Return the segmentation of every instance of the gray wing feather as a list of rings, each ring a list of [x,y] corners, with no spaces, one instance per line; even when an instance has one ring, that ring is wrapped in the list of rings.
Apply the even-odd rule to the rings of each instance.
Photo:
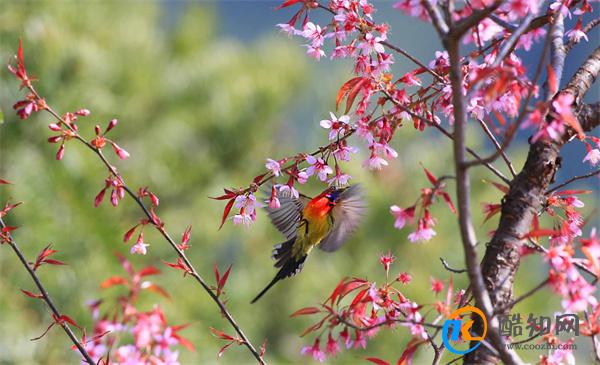
[[[301,218],[301,215],[304,205],[302,200],[294,198],[287,192],[277,194],[281,205],[279,209],[272,209],[267,206],[266,209],[269,217],[273,225],[288,239],[290,239],[296,235],[297,228]]]
[[[318,247],[325,252],[332,252],[340,248],[359,225],[366,211],[366,203],[365,203],[362,190],[359,185],[352,185],[345,191],[341,195],[336,205],[333,209],[332,214],[334,222],[332,230],[323,240]]]

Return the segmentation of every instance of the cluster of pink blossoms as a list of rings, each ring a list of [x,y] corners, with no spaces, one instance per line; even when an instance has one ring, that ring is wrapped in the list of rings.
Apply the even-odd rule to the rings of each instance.
[[[91,302],[89,306],[95,322],[92,337],[82,339],[86,349],[93,359],[100,364],[131,365],[151,364],[156,365],[179,365],[177,346],[184,346],[193,352],[194,348],[190,342],[178,333],[188,325],[173,326],[169,325],[161,308],[157,305],[147,311],[140,310],[136,302],[140,294],[147,291],[154,292],[168,298],[167,292],[159,286],[147,280],[148,276],[160,274],[160,270],[152,266],[148,266],[138,271],[134,270],[130,263],[123,256],[118,257],[128,276],[114,276],[107,279],[100,285],[104,289],[119,286],[127,289],[127,293],[116,298],[116,311],[102,315],[100,309],[103,300]]]
[[[424,168],[425,173],[432,186],[431,188],[422,188],[421,194],[416,203],[404,209],[396,205],[390,206],[390,212],[395,219],[394,228],[401,229],[408,223],[413,223],[415,219],[415,214],[418,212],[417,226],[415,231],[409,234],[408,238],[411,242],[428,241],[437,234],[434,229],[435,222],[430,213],[429,208],[439,196],[445,201],[452,213],[456,214],[456,210],[451,200],[450,196],[445,190],[444,178],[437,178],[431,172]]]
[[[383,328],[392,328],[405,327],[410,333],[412,338],[402,356],[409,363],[418,347],[429,342],[434,336],[427,331],[440,328],[435,323],[444,318],[463,300],[464,290],[454,291],[452,281],[448,283],[446,296],[433,304],[421,305],[407,298],[397,286],[409,284],[411,280],[410,274],[403,272],[390,280],[389,269],[396,258],[390,254],[380,256],[380,262],[386,273],[384,285],[379,286],[374,282],[357,278],[343,279],[335,288],[329,297],[319,306],[302,308],[291,316],[310,315],[322,316],[318,321],[306,329],[302,334],[319,333],[312,344],[301,349],[302,354],[311,356],[316,360],[323,362],[327,356],[334,356],[344,348],[366,348],[368,340],[372,338]],[[436,295],[443,291],[446,284],[439,280],[432,279],[432,290]],[[427,312],[433,317],[428,324],[422,312],[428,305],[432,310]]]
[[[594,284],[589,282],[581,271],[581,267],[587,270],[590,275],[600,276],[600,241],[596,237],[596,230],[593,228],[588,239],[581,238],[584,219],[576,209],[583,207],[583,203],[574,195],[585,193],[587,191],[559,191],[548,197],[546,212],[556,219],[555,229],[543,231],[542,234],[549,236],[549,247],[544,254],[544,259],[550,264],[550,277],[549,282],[553,289],[563,298],[562,307],[567,312],[583,312],[589,308],[598,309],[599,304],[595,294],[596,288]],[[584,257],[576,258],[577,247]],[[538,230],[534,230],[530,235],[535,236]]]

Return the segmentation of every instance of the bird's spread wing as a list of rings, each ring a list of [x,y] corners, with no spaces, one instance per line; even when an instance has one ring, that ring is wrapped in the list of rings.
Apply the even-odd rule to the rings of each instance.
[[[342,246],[348,238],[351,233],[357,228],[366,210],[366,204],[364,200],[362,191],[359,185],[352,185],[342,193],[336,205],[332,210],[333,222],[333,226],[331,231],[323,240],[318,247],[325,252],[333,252]]]
[[[269,217],[276,228],[288,239],[290,239],[296,235],[297,228],[301,218],[301,214],[307,199],[303,195],[299,200],[290,195],[289,191],[279,192],[278,196],[281,206],[277,209],[272,209],[267,206],[266,208]]]

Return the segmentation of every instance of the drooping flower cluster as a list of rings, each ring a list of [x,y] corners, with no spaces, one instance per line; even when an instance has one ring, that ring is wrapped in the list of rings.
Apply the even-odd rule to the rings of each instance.
[[[168,298],[167,292],[161,287],[146,279],[161,272],[153,266],[148,266],[138,271],[134,270],[130,263],[123,257],[119,255],[119,260],[127,273],[127,277],[119,276],[113,276],[103,281],[101,285],[102,290],[117,286],[127,288],[127,293],[116,298],[115,305],[110,307],[118,310],[101,314],[101,306],[105,301],[100,300],[89,303],[94,321],[93,336],[83,340],[86,350],[100,364],[144,364],[179,365],[178,357],[179,353],[178,346],[183,346],[194,352],[194,346],[178,333],[189,325],[170,326],[162,309],[157,305],[148,310],[140,310],[136,299],[146,291],[157,293]]]
[[[596,278],[600,273],[600,242],[595,236],[595,229],[593,229],[589,239],[581,238],[584,219],[576,209],[583,207],[583,203],[575,195],[585,193],[586,191],[572,191],[561,191],[554,193],[548,197],[546,212],[557,221],[554,229],[539,229],[536,222],[533,230],[528,234],[526,238],[536,238],[542,236],[549,236],[549,246],[544,253],[544,259],[550,266],[550,274],[549,283],[556,292],[563,297],[562,306],[566,312],[581,312],[587,310],[589,306],[595,309],[598,305],[595,285],[589,282],[581,271],[581,266]],[[576,259],[576,251],[578,247],[584,257]]]
[[[230,200],[223,214],[223,223],[239,195],[249,198],[264,183],[280,178],[288,178],[284,184],[275,184],[268,202],[271,207],[279,204],[277,194],[288,190],[292,196],[299,196],[294,184],[305,182],[311,175],[330,185],[346,185],[352,177],[343,172],[340,162],[347,162],[358,149],[348,144],[348,137],[355,134],[366,143],[365,150],[370,154],[363,164],[366,169],[380,170],[399,154],[389,145],[397,131],[405,122],[412,122],[416,129],[422,131],[427,127],[438,128],[444,133],[441,116],[453,124],[452,90],[449,80],[449,61],[447,52],[439,51],[428,65],[423,64],[388,42],[389,25],[374,21],[375,8],[366,0],[334,0],[324,4],[309,0],[284,1],[279,8],[299,7],[289,21],[277,26],[284,32],[305,39],[308,54],[318,59],[329,54],[332,59],[349,58],[354,62],[353,70],[356,75],[341,86],[336,98],[336,110],[345,105],[342,115],[330,112],[330,118],[320,121],[320,126],[328,131],[329,144],[312,154],[300,154],[280,159],[267,159],[267,173],[257,176],[251,185],[242,189],[226,189],[230,192],[218,198]],[[486,18],[466,33],[465,41],[475,43],[478,49],[462,59],[464,93],[468,96],[466,108],[470,115],[482,123],[492,124],[495,131],[509,143],[519,126],[532,126],[539,129],[534,139],[544,136],[555,136],[567,126],[580,130],[571,110],[569,95],[560,96],[551,102],[538,104],[538,109],[526,116],[522,115],[525,103],[538,96],[538,85],[528,77],[531,73],[516,54],[514,50],[529,49],[545,33],[541,27],[535,27],[520,36],[516,45],[506,52],[511,31],[504,25],[520,22],[540,11],[539,1],[512,0],[502,4],[493,12],[494,18]],[[392,50],[407,58],[419,66],[398,78],[393,75],[389,66],[393,63]],[[397,3],[395,7],[410,15],[430,21],[422,2],[405,0]],[[484,2],[472,2],[456,6],[453,18],[458,21],[489,5]],[[413,236],[414,240],[429,239],[432,234],[431,227],[434,221],[427,210],[419,220],[420,228]],[[253,208],[248,209],[236,203],[240,213],[235,215],[234,223],[249,224],[256,219]],[[316,10],[330,12],[330,22],[316,24],[310,16]],[[567,11],[577,5],[577,15],[591,11],[588,3],[583,4],[567,3]],[[544,123],[544,117],[550,110],[555,123]],[[596,161],[593,151],[587,160]],[[408,218],[412,212],[407,208],[404,219]]]
[[[413,337],[401,356],[410,361],[418,347],[431,341],[439,331],[431,335],[428,330],[441,328],[436,323],[447,316],[463,299],[463,291],[454,291],[451,279],[448,284],[446,297],[430,305],[421,305],[407,298],[397,286],[410,283],[410,274],[400,273],[390,281],[389,274],[390,267],[396,258],[389,253],[380,256],[380,261],[386,273],[385,283],[379,287],[375,282],[357,278],[344,278],[335,288],[329,297],[319,306],[302,308],[291,315],[293,317],[305,315],[321,316],[318,320],[303,332],[302,336],[312,333],[318,334],[311,345],[302,348],[301,353],[312,357],[316,360],[323,362],[327,356],[334,356],[344,348],[366,348],[368,340],[372,338],[383,328],[396,328],[405,327]],[[443,290],[446,285],[441,281],[432,279],[432,291],[437,294]],[[432,318],[430,323],[426,322],[423,311],[431,313]],[[431,311],[425,310],[427,306],[431,307]]]
[[[406,208],[402,208],[396,205],[390,206],[390,212],[395,219],[394,228],[401,229],[408,223],[414,223],[416,213],[419,217],[417,220],[417,226],[416,230],[408,235],[408,239],[412,242],[425,241],[429,241],[436,233],[433,228],[436,222],[432,217],[429,210],[430,206],[440,197],[445,201],[451,211],[456,215],[456,210],[451,200],[450,196],[445,190],[446,186],[445,181],[448,177],[437,178],[427,169],[423,168],[428,179],[432,186],[431,188],[425,188],[421,189],[421,194],[416,203]]]

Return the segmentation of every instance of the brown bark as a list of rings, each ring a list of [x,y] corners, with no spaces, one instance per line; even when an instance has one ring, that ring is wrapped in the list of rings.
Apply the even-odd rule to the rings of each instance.
[[[522,170],[512,182],[509,191],[503,199],[499,225],[492,239],[488,244],[481,264],[483,277],[494,308],[508,308],[513,299],[513,284],[520,261],[520,247],[522,243],[521,237],[529,231],[533,217],[541,208],[545,198],[544,193],[548,188],[561,164],[559,153],[561,148],[576,133],[569,129],[560,141],[539,140],[530,145],[528,156]],[[574,109],[584,130],[589,131],[600,124],[600,102],[593,104],[583,104],[581,101],[586,92],[590,89],[600,70],[600,46],[592,54],[578,70],[561,93],[570,93],[575,96]],[[465,356],[464,364],[497,364],[500,359],[484,346],[480,347]],[[480,333],[479,323],[475,323],[475,331]]]

